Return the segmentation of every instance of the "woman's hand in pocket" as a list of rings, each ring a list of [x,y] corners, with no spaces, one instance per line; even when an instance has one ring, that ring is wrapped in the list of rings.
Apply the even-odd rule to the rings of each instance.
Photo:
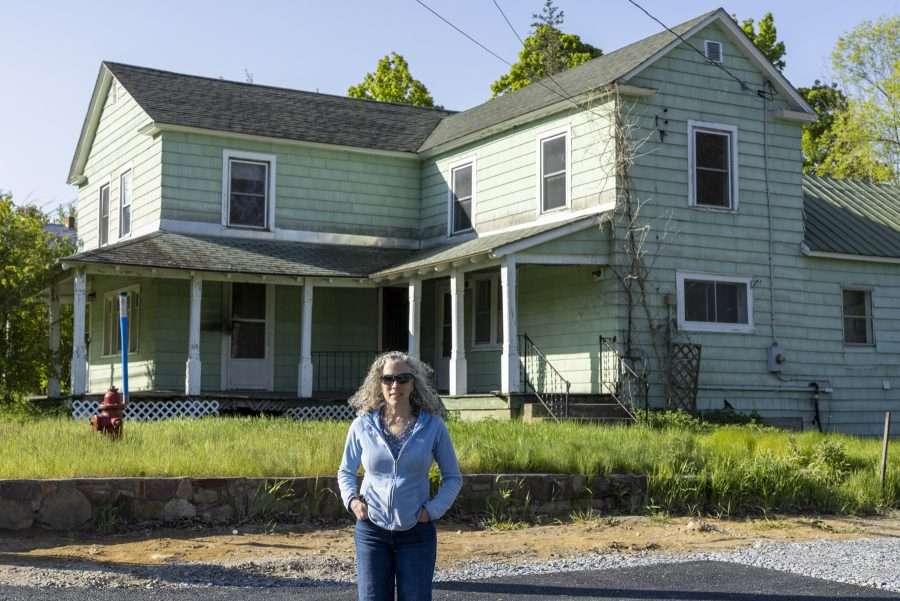
[[[356,498],[351,502],[350,507],[352,511],[358,520],[368,520],[368,508],[366,502],[359,498]]]
[[[430,517],[427,510],[423,506],[420,510],[418,517],[418,523],[426,523],[431,521]]]

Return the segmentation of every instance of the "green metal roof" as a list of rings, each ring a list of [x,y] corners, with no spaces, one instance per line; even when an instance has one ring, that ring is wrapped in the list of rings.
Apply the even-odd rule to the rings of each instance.
[[[857,180],[837,180],[823,177],[803,176],[804,205],[804,242],[810,251],[818,252],[892,258],[900,258],[900,186],[893,184],[882,184],[868,183]]]

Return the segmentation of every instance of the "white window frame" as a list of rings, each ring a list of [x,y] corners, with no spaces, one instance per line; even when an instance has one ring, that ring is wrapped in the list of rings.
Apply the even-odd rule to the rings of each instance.
[[[569,210],[571,206],[571,178],[572,172],[571,149],[572,145],[571,124],[540,132],[536,138],[536,164],[537,180],[536,184],[537,214],[540,215]],[[565,159],[566,163],[565,192],[565,205],[544,211],[543,194],[543,143],[559,137],[565,137]]]
[[[711,62],[718,64],[724,64],[724,45],[722,42],[715,40],[704,40],[704,56]],[[716,44],[719,46],[720,60],[716,61],[709,57],[709,44]]]
[[[688,195],[690,207],[699,209],[722,212],[737,212],[739,203],[738,145],[738,128],[732,125],[688,120],[688,163],[689,167],[688,182]],[[695,138],[697,132],[727,135],[729,140],[729,160],[731,195],[731,207],[720,207],[712,205],[698,204],[696,198],[696,173]]]
[[[126,239],[131,237],[133,231],[134,215],[133,206],[134,208],[134,170],[132,164],[130,163],[121,168],[119,172],[119,192],[118,215],[118,240]],[[129,215],[129,230],[127,234],[122,234],[123,216],[125,206],[123,202],[124,201],[122,181],[126,174],[130,174],[131,180],[131,194],[128,206],[130,208]]]
[[[103,297],[103,302],[100,309],[102,322],[101,343],[100,351],[101,357],[117,357],[121,355],[121,349],[107,353],[107,328],[109,324],[106,313],[107,303],[111,301],[118,317],[119,295],[123,292],[137,294],[141,299],[141,306],[136,321],[132,322],[133,313],[131,303],[129,303],[129,347],[134,339],[135,351],[129,349],[128,356],[140,354],[140,323],[144,305],[140,284],[135,284],[112,291],[104,292]],[[114,346],[112,342],[115,334],[110,332],[112,336],[110,348]],[[119,317],[115,321],[117,330],[119,327]],[[130,332],[136,333],[133,337]]]
[[[676,272],[677,292],[677,322],[679,330],[690,331],[709,332],[749,333],[753,331],[754,323],[752,277]],[[691,321],[686,320],[686,310],[684,284],[686,280],[696,280],[710,282],[737,283],[745,284],[747,292],[747,324]]]
[[[98,204],[98,247],[107,246],[110,242],[110,217],[112,213],[111,208],[112,201],[111,196],[111,178],[107,177],[100,185],[97,192]],[[107,198],[107,209],[105,229],[104,230],[102,196],[104,188],[106,188]]]
[[[501,331],[502,325],[499,318],[500,303],[502,302],[502,294],[500,288],[500,280],[499,273],[472,274],[467,280],[472,282],[472,292],[471,347],[473,351],[486,351],[501,350],[503,341]],[[478,300],[477,287],[479,281],[489,281],[491,290],[490,299],[490,341],[485,343],[479,343],[476,337]]]
[[[477,157],[471,156],[454,161],[448,165],[448,205],[447,236],[451,237],[475,231],[476,200],[477,194],[476,190],[477,176]],[[471,206],[470,215],[471,227],[467,229],[459,230],[454,231],[454,199],[453,195],[454,179],[453,175],[456,170],[467,166],[471,166],[472,172],[471,180],[472,186]]]
[[[223,149],[222,176],[222,225],[228,228],[257,230],[262,231],[275,231],[276,184],[276,162],[277,156],[273,154],[267,154],[231,149]],[[265,218],[266,222],[263,227],[238,224],[231,225],[229,221],[230,211],[231,183],[230,168],[232,160],[256,163],[267,163],[267,188]]]
[[[874,292],[872,288],[861,286],[841,286],[841,311],[842,341],[845,346],[857,348],[871,348],[876,346],[875,326],[874,317]],[[871,334],[871,339],[864,343],[848,342],[846,338],[845,319],[848,317],[845,313],[845,309],[843,296],[845,291],[854,292],[863,292],[866,296],[866,306],[867,314],[865,317],[869,325],[869,331]],[[857,316],[849,316],[852,318],[860,319],[863,317]]]

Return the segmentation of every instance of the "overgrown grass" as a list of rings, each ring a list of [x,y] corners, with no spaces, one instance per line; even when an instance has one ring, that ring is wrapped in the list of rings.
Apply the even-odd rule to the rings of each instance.
[[[672,514],[698,513],[724,515],[811,511],[825,513],[872,513],[900,506],[900,449],[893,447],[887,486],[883,494],[876,471],[880,460],[880,440],[808,432],[795,434],[752,426],[708,426],[688,421],[623,427],[598,427],[574,424],[472,423],[450,423],[450,429],[464,473],[641,473],[649,476],[649,510]],[[347,423],[305,422],[266,418],[179,420],[151,423],[126,422],[124,440],[114,443],[92,432],[87,424],[59,417],[35,420],[0,419],[0,478],[58,478],[82,476],[240,476],[281,477],[334,474],[341,457]]]

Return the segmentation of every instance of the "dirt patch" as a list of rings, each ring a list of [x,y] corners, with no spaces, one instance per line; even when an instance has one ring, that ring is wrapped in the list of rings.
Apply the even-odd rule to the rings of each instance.
[[[507,524],[507,529],[484,529],[467,524],[440,522],[438,568],[452,568],[461,561],[543,559],[572,556],[591,552],[682,551],[725,550],[749,545],[760,540],[783,541],[805,541],[829,539],[852,539],[876,536],[900,536],[900,514],[877,518],[836,517],[776,517],[765,519],[733,520],[687,518],[623,517],[600,517],[555,524],[525,526]],[[353,560],[352,525],[314,529],[304,526],[257,527],[235,531],[231,529],[164,529],[109,536],[65,536],[35,531],[0,537],[0,563],[14,558],[17,565],[52,565],[74,560],[127,565],[157,565],[185,562],[221,564],[249,561],[322,559]]]

